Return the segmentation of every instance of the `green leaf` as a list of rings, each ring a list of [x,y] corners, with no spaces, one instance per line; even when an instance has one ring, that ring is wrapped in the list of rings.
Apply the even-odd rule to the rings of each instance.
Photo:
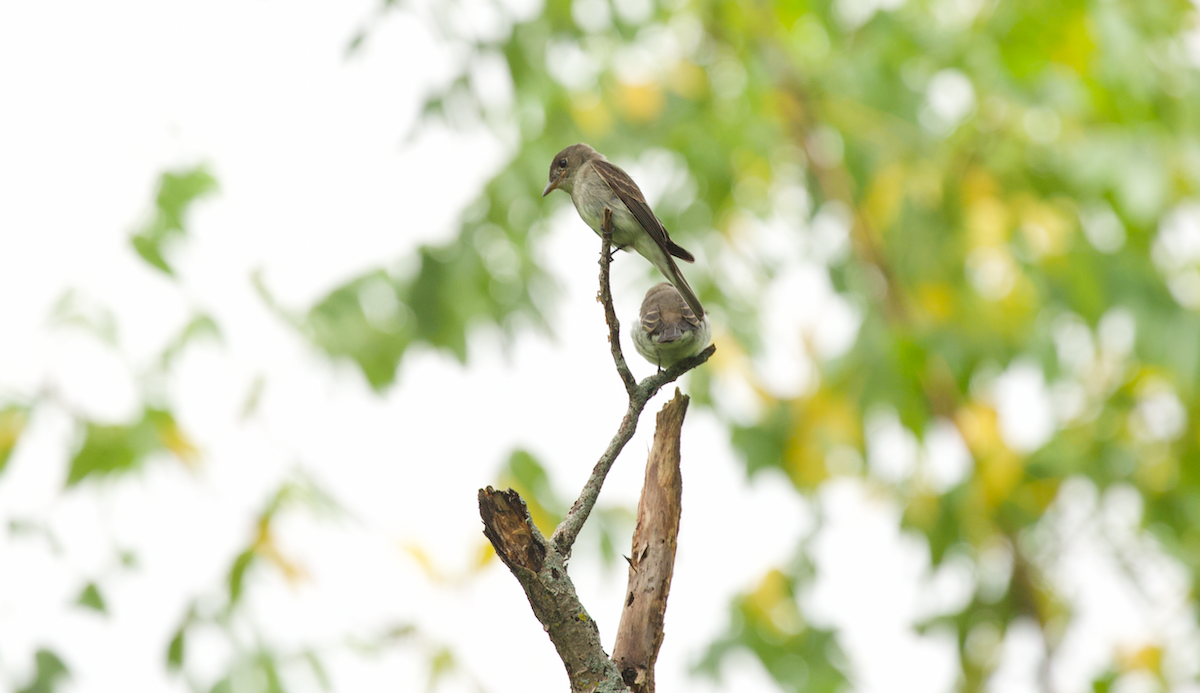
[[[284,693],[284,688],[280,677],[275,655],[273,653],[264,651],[259,654],[257,662],[266,679],[268,693]]]
[[[169,644],[167,652],[167,667],[169,671],[178,671],[182,668],[185,654],[185,642],[187,624],[185,623],[176,632]]]
[[[89,582],[82,591],[76,601],[77,604],[83,607],[92,609],[98,612],[108,614],[106,604],[97,586],[94,582]]]
[[[447,647],[439,647],[430,654],[428,663],[429,669],[429,676],[427,690],[432,691],[436,690],[439,682],[458,669],[458,664],[452,651]]]
[[[51,325],[76,327],[92,334],[108,345],[115,346],[117,342],[117,330],[116,321],[112,311],[82,296],[76,290],[67,290],[56,302],[51,311],[49,321]]]
[[[4,471],[8,462],[27,423],[29,411],[26,407],[11,405],[0,410],[0,475]]]
[[[72,459],[66,483],[67,487],[74,486],[87,477],[95,475],[100,476],[126,472],[134,468],[144,457],[158,446],[152,429],[140,423],[130,426],[112,426],[87,423],[83,446]]]
[[[161,368],[165,371],[173,364],[175,360],[189,344],[201,339],[208,339],[219,342],[221,338],[221,331],[213,319],[206,314],[196,314],[163,351],[160,358]]]
[[[1092,688],[1095,693],[1109,693],[1118,677],[1118,672],[1111,670],[1105,672],[1100,676],[1092,681]]]
[[[170,235],[157,229],[152,229],[132,237],[131,242],[136,252],[149,264],[165,273],[173,275],[173,271],[162,254],[164,241]]]
[[[291,564],[281,557],[271,545],[272,523],[280,512],[297,507],[307,510],[317,516],[342,516],[346,511],[315,482],[304,473],[296,473],[282,483],[268,499],[259,514],[255,523],[256,537],[234,560],[226,578],[229,597],[228,609],[231,610],[238,605],[244,593],[247,572],[256,562],[261,552],[272,563],[286,573],[294,569]]]
[[[332,691],[333,687],[332,682],[325,667],[320,658],[313,650],[307,650],[303,654],[305,660],[309,665],[322,691]]]
[[[565,514],[565,505],[556,495],[544,466],[529,451],[518,449],[511,453],[497,482],[500,487],[510,487],[517,491],[526,503],[535,525],[544,530],[551,530]]]
[[[30,684],[20,689],[17,693],[54,693],[62,679],[66,678],[69,674],[68,668],[56,654],[46,649],[39,649],[35,655],[35,665],[36,669],[34,677]]]
[[[606,566],[624,565],[620,558],[630,547],[630,538],[636,524],[636,513],[628,507],[597,507],[585,527],[583,536],[593,533],[600,535],[598,541],[601,558]]]
[[[804,622],[798,608],[791,579],[777,571],[771,571],[753,592],[737,598],[731,608],[730,624],[725,633],[713,643],[697,666],[698,671],[714,678],[719,677],[724,659],[735,650],[746,649],[754,653],[784,690],[837,693],[847,685],[846,675],[837,667],[844,664],[845,659],[832,632],[816,628]]]
[[[199,453],[176,422],[171,412],[162,409],[146,408],[140,421],[126,425],[102,425],[89,422],[85,425],[83,444],[71,461],[66,486],[70,488],[86,478],[123,474],[137,469],[151,453],[168,450],[186,464],[194,464]]]
[[[42,520],[15,517],[8,520],[8,531],[11,537],[21,537],[38,538],[44,540],[54,555],[62,555],[64,551],[62,544],[46,522]]]
[[[313,479],[305,473],[297,471],[282,483],[268,501],[260,516],[260,522],[269,522],[280,511],[293,507],[301,507],[319,516],[337,517],[345,514],[346,510]]]
[[[777,406],[771,411],[765,422],[755,426],[732,426],[732,444],[746,460],[748,474],[752,474],[759,469],[770,467],[781,467],[783,463],[783,451],[789,434],[794,424],[785,406]]]
[[[214,192],[217,188],[216,181],[203,165],[189,169],[163,173],[159,181],[154,218],[131,238],[131,242],[137,252],[148,264],[172,276],[174,272],[164,255],[170,243],[185,235],[185,215],[193,202]]]
[[[250,548],[239,554],[232,564],[227,580],[228,586],[230,609],[240,601],[243,591],[246,572],[254,560],[256,555],[254,549]]]
[[[358,365],[374,390],[382,390],[394,381],[400,358],[413,339],[411,312],[401,299],[398,287],[386,273],[380,270],[362,276],[335,290],[310,310],[305,322],[307,332],[314,343],[332,357],[349,357]]]
[[[549,477],[543,465],[529,452],[523,449],[517,449],[512,452],[507,462],[507,471],[511,476],[512,480],[530,494],[535,496],[551,505],[557,504],[551,495],[552,491]]]
[[[557,149],[545,144],[522,152],[466,212],[458,237],[443,244],[421,246],[403,266],[410,269],[393,275],[381,270],[369,271],[334,290],[310,310],[301,327],[314,344],[334,358],[349,357],[357,364],[372,387],[380,392],[395,380],[400,361],[411,345],[424,344],[451,354],[461,362],[467,361],[467,331],[478,325],[496,325],[507,342],[517,329],[528,326],[548,330],[537,303],[552,300],[555,284],[531,258],[532,241],[544,233],[544,221],[553,208],[539,203],[533,193],[542,189],[545,164]],[[275,311],[287,319],[288,311],[275,306]],[[535,290],[541,295],[536,303],[532,296]]]
[[[188,628],[197,620],[196,603],[193,602],[172,637],[167,648],[166,659],[167,669],[172,672],[181,670],[183,666],[186,652],[186,636]]]
[[[242,422],[247,421],[257,413],[263,393],[266,387],[266,377],[261,373],[255,376],[243,401],[239,418]]]

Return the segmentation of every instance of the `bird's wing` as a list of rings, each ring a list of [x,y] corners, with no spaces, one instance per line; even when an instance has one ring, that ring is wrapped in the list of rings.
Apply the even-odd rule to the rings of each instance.
[[[640,317],[642,329],[648,334],[652,335],[656,333],[661,323],[659,309],[652,307],[645,310]]]
[[[673,242],[665,228],[654,214],[637,185],[624,171],[607,160],[600,159],[592,162],[594,169],[630,211],[655,242],[668,254],[690,262],[694,262],[694,257],[687,251]]]
[[[652,294],[644,301],[640,317],[642,330],[648,334],[659,338],[654,341],[667,342],[677,340],[684,331],[695,331],[701,329],[701,320],[697,318],[693,310],[679,292],[668,284],[663,284],[664,289]],[[663,291],[669,291],[670,295],[664,295]]]
[[[665,336],[658,341],[672,341],[665,338],[668,332],[675,334],[673,339],[678,339],[682,332],[700,330],[701,322],[697,317],[682,295],[676,289],[670,289],[670,296],[662,296],[657,306],[653,307],[654,318],[657,328]],[[646,326],[646,321],[643,317],[643,325]]]
[[[693,330],[698,330],[701,326],[701,320],[697,318],[694,312],[685,300],[681,300],[681,320],[689,326]]]

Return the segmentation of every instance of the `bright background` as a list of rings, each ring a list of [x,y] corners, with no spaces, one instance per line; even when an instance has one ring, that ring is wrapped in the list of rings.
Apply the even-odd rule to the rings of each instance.
[[[393,383],[375,388],[349,358],[330,358],[303,324],[309,307],[379,266],[399,277],[411,275],[420,247],[454,243],[479,191],[513,165],[529,136],[493,113],[526,108],[527,91],[495,54],[481,60],[448,35],[503,42],[514,25],[559,11],[523,2],[386,11],[375,2],[315,3],[8,3],[0,16],[0,400],[23,411],[0,475],[0,689],[77,691],[139,690],[562,691],[563,669],[517,585],[483,540],[474,496],[480,486],[527,482],[506,463],[513,449],[527,450],[552,482],[541,498],[573,499],[625,410],[595,295],[599,243],[560,194],[536,201],[539,229],[518,251],[538,264],[531,302],[550,331],[476,318],[466,321],[466,363],[434,340],[406,347]],[[749,210],[770,200],[758,218],[717,213],[679,239],[700,258],[687,272],[708,300],[724,290],[759,309],[761,345],[749,340],[737,300],[713,299],[718,355],[699,389],[684,428],[684,516],[657,685],[665,691],[825,690],[820,665],[848,676],[852,690],[937,692],[972,688],[963,662],[981,668],[990,691],[1091,690],[1093,680],[1122,691],[1200,690],[1200,647],[1191,568],[1145,533],[1143,487],[1066,474],[1027,531],[1066,539],[1034,563],[1063,615],[1051,624],[1019,609],[995,622],[926,622],[1005,600],[1014,548],[993,536],[936,557],[910,521],[908,483],[919,477],[940,495],[967,483],[984,457],[945,416],[918,431],[897,408],[863,407],[858,445],[835,444],[823,454],[830,476],[807,488],[787,462],[760,465],[731,432],[764,424],[779,403],[816,396],[824,368],[860,345],[877,307],[829,271],[852,254],[850,213],[804,186],[805,169],[773,162],[771,175],[729,193]],[[537,145],[547,152],[588,136],[669,209],[697,175],[666,143],[606,149],[586,104],[588,59],[613,53],[612,21],[662,23],[642,52],[612,58],[619,80],[674,79],[661,63],[715,50],[695,37],[712,9],[578,0],[568,15],[586,39],[557,35],[556,88],[573,94],[578,131],[545,125]],[[647,418],[614,469],[570,568],[580,595],[610,648],[624,585],[623,560],[598,549],[605,540],[626,552],[653,420]],[[1012,357],[970,382],[970,395],[994,412],[1000,443],[1027,459],[1068,425],[1070,401],[1034,357]],[[175,435],[127,472],[66,481],[90,428],[137,422],[147,406],[168,408]],[[144,261],[129,239],[153,220],[160,174],[202,166],[217,186],[186,209],[185,234],[166,249],[173,276]],[[1055,328],[1050,351],[1087,372],[1134,358],[1131,309]],[[1150,440],[1195,438],[1192,401],[1163,371],[1135,410]],[[985,101],[957,71],[927,90],[926,135],[937,140]],[[425,101],[465,72],[489,115],[480,121],[420,123]],[[613,271],[618,314],[628,326],[653,278],[636,256],[620,255]],[[965,291],[1000,300],[1013,256],[975,255],[957,275]],[[754,88],[755,66],[721,47],[704,64],[714,92]],[[1200,254],[1196,209],[1181,201],[1162,222],[1183,253]],[[844,34],[897,8],[834,2]],[[162,365],[161,354],[199,314],[216,326]],[[853,133],[818,129],[801,160],[852,145]],[[755,605],[780,642],[763,644],[738,600]],[[788,650],[802,633],[834,633],[838,647]],[[228,577],[243,554],[254,559],[236,596]],[[717,677],[694,671],[722,638]],[[1185,312],[1193,291],[1182,279],[1170,288]],[[1196,39],[1184,70],[1195,102]],[[168,646],[185,625],[184,650],[173,661]],[[541,155],[526,176],[541,180],[550,158]],[[297,504],[266,512],[279,490]],[[48,652],[70,672],[55,684]],[[626,344],[636,375],[653,372]],[[480,255],[505,255],[477,237]]]

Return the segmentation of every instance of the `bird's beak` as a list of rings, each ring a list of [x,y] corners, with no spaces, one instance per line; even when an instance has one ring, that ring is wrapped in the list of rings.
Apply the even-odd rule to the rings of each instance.
[[[565,168],[559,175],[558,177],[548,183],[544,189],[542,195],[543,198],[552,191],[557,188],[557,187],[566,173]]]

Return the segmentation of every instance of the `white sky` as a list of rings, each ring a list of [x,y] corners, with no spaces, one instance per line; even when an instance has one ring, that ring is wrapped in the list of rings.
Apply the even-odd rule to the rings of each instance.
[[[296,587],[268,571],[251,583],[251,607],[265,636],[283,644],[330,646],[344,635],[415,622],[434,642],[451,644],[465,667],[493,692],[564,689],[566,675],[513,578],[497,561],[477,577],[434,585],[405,547],[419,546],[446,575],[463,575],[482,540],[475,498],[514,446],[528,447],[548,465],[563,497],[573,497],[620,419],[625,399],[607,353],[602,315],[594,299],[597,242],[561,197],[549,248],[562,284],[556,341],[524,336],[506,357],[486,331],[473,336],[468,368],[436,353],[407,355],[395,388],[375,397],[352,367],[327,363],[265,309],[249,282],[257,268],[284,305],[302,308],[359,271],[393,263],[418,243],[449,237],[457,214],[507,156],[491,136],[430,130],[410,146],[403,145],[423,90],[449,74],[453,59],[419,22],[399,13],[378,24],[362,53],[346,59],[345,44],[376,10],[377,0],[336,3],[218,2],[6,3],[0,13],[0,396],[53,392],[58,405],[40,408],[0,483],[0,519],[43,518],[64,544],[59,556],[34,539],[0,542],[0,681],[24,683],[37,647],[58,651],[73,672],[67,691],[185,690],[162,666],[165,648],[190,599],[221,590],[224,569],[251,537],[253,514],[291,469],[306,470],[354,515],[324,524],[298,515],[281,523],[280,544],[311,576]],[[685,671],[726,624],[729,598],[792,557],[816,513],[775,473],[747,482],[722,424],[707,411],[691,410],[684,431],[684,518],[658,679],[661,690],[758,692],[776,689],[751,657],[737,658],[721,685],[689,680]],[[958,664],[946,634],[917,637],[910,624],[975,579],[941,573],[930,588],[926,550],[898,532],[898,507],[860,482],[834,483],[817,499],[828,525],[812,545],[819,577],[802,599],[813,616],[840,627],[863,691],[945,692],[953,686]],[[137,377],[195,309],[211,313],[224,332],[224,345],[198,345],[187,352],[166,387],[180,420],[205,453],[196,474],[161,460],[136,477],[60,494],[73,441],[71,410],[103,421],[126,421],[141,405]],[[208,162],[221,193],[195,206],[189,239],[176,257],[179,283],[170,282],[134,255],[127,237],[145,218],[161,170]],[[337,691],[414,690],[425,682],[424,653],[400,645],[376,658],[337,652],[328,661]],[[625,577],[580,551],[570,572],[610,647]],[[119,349],[46,323],[53,305],[68,289],[116,314]],[[609,477],[601,502],[634,505],[653,418],[648,418]],[[630,255],[615,268],[619,315],[633,315],[646,286]],[[189,644],[188,661],[204,677],[222,670],[221,639],[201,633]],[[83,583],[98,578],[112,613],[102,618],[69,606]],[[267,383],[257,416],[243,423],[238,414],[259,375]],[[123,573],[112,565],[113,547],[134,549],[142,565]],[[1103,652],[1121,637],[1121,620],[1108,620],[1112,637],[1088,640]],[[808,262],[792,274],[800,285],[824,286]],[[830,309],[810,319],[846,330],[845,314]],[[1064,676],[1067,691],[1093,673],[1082,654],[1079,673]],[[1034,690],[1018,670],[1003,690]],[[915,443],[897,473],[910,473],[920,452]],[[313,690],[313,680],[297,674],[295,690]]]

